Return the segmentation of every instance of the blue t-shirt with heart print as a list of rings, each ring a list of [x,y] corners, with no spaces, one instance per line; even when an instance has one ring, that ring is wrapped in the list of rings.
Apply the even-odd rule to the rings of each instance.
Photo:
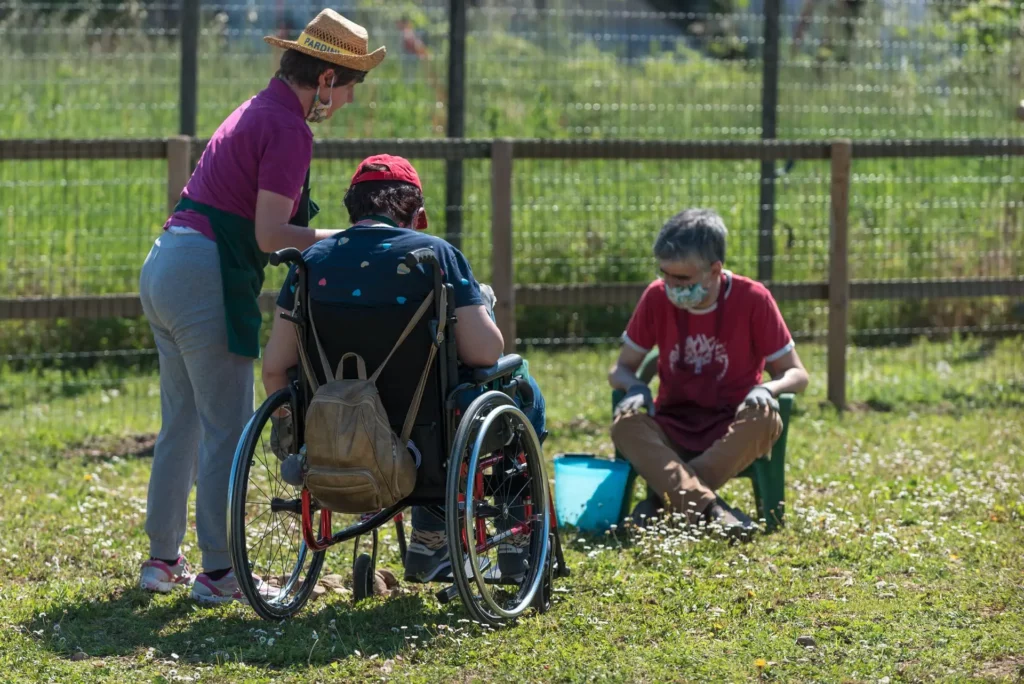
[[[416,300],[429,289],[434,279],[430,268],[422,265],[410,269],[404,262],[406,253],[427,247],[434,251],[441,266],[444,282],[454,285],[454,308],[484,304],[479,285],[465,256],[451,244],[439,237],[411,229],[376,222],[372,224],[358,224],[332,237],[318,242],[302,252],[308,270],[309,296],[319,302],[373,307]],[[276,303],[287,311],[293,309],[296,275],[294,265],[290,270]]]

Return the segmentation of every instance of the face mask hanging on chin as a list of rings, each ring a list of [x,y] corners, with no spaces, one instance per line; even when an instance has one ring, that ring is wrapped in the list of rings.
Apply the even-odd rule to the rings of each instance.
[[[329,100],[324,104],[320,98],[320,87],[318,87],[314,97],[312,105],[305,119],[312,123],[318,123],[323,121],[327,118],[331,108],[333,100],[333,96],[334,78],[332,77]]]

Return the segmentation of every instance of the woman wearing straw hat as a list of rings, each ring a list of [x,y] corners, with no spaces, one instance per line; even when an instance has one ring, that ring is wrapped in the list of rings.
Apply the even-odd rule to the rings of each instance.
[[[146,530],[150,540],[150,559],[142,564],[140,583],[147,590],[165,592],[191,584],[193,598],[210,604],[242,598],[231,567],[226,530],[226,494],[234,451],[243,428],[254,409],[253,366],[260,353],[259,334],[262,318],[258,303],[269,253],[287,247],[304,248],[337,232],[307,228],[318,207],[307,197],[313,134],[308,124],[324,121],[352,100],[353,89],[387,54],[383,46],[369,53],[366,29],[327,8],[308,24],[295,42],[266,36],[268,43],[285,49],[278,70],[266,88],[239,106],[213,134],[175,208],[141,269],[140,286],[142,305],[154,333],[159,356],[162,424],[156,443],[148,494]],[[187,522],[187,503],[193,483],[197,483],[196,528],[204,572],[193,578],[181,550]]]

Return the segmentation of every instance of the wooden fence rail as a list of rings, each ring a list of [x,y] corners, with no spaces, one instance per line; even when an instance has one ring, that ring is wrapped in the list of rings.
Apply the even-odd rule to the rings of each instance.
[[[516,345],[516,307],[615,305],[634,305],[647,283],[574,284],[515,284],[513,243],[514,159],[731,160],[826,160],[830,162],[829,250],[828,280],[823,282],[766,282],[778,301],[821,300],[829,303],[827,343],[828,397],[839,408],[846,406],[846,357],[850,300],[867,299],[916,299],[926,297],[1024,296],[1024,277],[850,281],[848,262],[849,245],[848,220],[853,160],[885,158],[986,157],[1024,156],[1024,138],[993,139],[837,141],[726,141],[455,139],[404,140],[400,139],[319,141],[314,144],[314,159],[359,159],[371,154],[386,152],[411,158],[444,160],[487,159],[491,160],[492,244],[492,283],[498,303],[495,315],[510,352]],[[178,136],[160,139],[92,140],[0,140],[0,161],[146,159],[166,159],[168,209],[174,205],[207,141],[201,138]],[[23,319],[135,317],[143,315],[137,293],[89,296],[0,298],[0,320]],[[273,311],[275,292],[265,292],[260,301],[263,311]]]

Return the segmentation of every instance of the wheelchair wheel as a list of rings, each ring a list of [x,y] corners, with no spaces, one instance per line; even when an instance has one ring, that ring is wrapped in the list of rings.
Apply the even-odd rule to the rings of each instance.
[[[507,395],[491,390],[477,398],[466,411],[458,427],[449,461],[446,495],[446,526],[453,578],[461,599],[474,620],[495,627],[511,623],[531,606],[545,607],[546,602],[540,594],[550,571],[549,563],[551,518],[547,478],[544,471],[541,447],[535,431],[529,420]]]
[[[296,416],[291,390],[285,388],[271,395],[257,410],[247,424],[235,453],[229,488],[228,533],[232,564],[241,590],[249,605],[264,619],[281,620],[298,613],[312,593],[324,562],[324,551],[313,552],[306,545],[302,534],[301,489],[284,482],[280,476],[279,459],[270,448],[271,414],[284,406],[290,407]]]

